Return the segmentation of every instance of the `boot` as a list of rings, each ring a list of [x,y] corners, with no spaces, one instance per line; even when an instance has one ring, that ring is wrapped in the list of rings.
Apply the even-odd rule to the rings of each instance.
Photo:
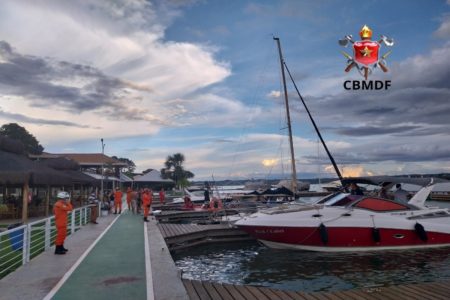
[[[116,212],[115,210],[113,214],[117,214],[117,210]]]
[[[148,217],[144,217],[143,221],[144,219],[144,222],[149,222],[147,218]]]
[[[68,248],[67,250],[64,246],[65,245],[61,245],[61,248],[64,252],[68,252]]]
[[[66,253],[63,249],[61,245],[57,246],[59,245],[55,246],[55,250],[54,254],[61,255],[66,254]]]

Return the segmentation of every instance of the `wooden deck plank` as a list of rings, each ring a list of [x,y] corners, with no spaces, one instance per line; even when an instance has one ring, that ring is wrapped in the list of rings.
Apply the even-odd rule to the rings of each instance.
[[[417,293],[417,291],[408,288],[404,286],[392,286],[388,288],[393,291],[397,291],[410,299],[422,300],[423,299],[429,299],[422,295],[422,296]]]
[[[293,298],[283,290],[271,289],[269,289],[279,297],[284,300],[284,299],[289,300],[296,299],[294,298]]]
[[[438,282],[426,284],[428,286],[431,288],[430,291],[434,291],[435,290],[442,294],[446,295],[450,294],[450,281],[446,282],[448,283],[442,283]]]
[[[336,297],[331,294],[323,292],[316,292],[309,294],[319,300],[340,300],[340,299]]]
[[[270,299],[274,299],[281,300],[282,298],[278,295],[277,294],[274,290],[264,287],[254,287],[257,289],[267,297]]]
[[[221,285],[232,295],[233,299],[240,300],[246,300],[245,296],[241,294],[238,290],[235,285],[225,284]]]
[[[359,299],[376,300],[380,298],[375,297],[368,293],[364,292],[360,290],[347,290],[345,291],[340,291],[345,295],[349,295],[349,298]]]
[[[380,292],[376,292],[371,295],[373,295],[382,297],[382,299],[389,299],[394,300],[405,299],[402,294],[397,291],[391,290],[387,287],[382,287]]]
[[[424,284],[409,284],[411,285],[402,286],[398,286],[398,288],[402,289],[406,289],[411,292],[417,295],[419,298],[424,299],[431,299],[444,300],[448,299],[449,291],[445,291],[439,292],[435,287],[431,289],[428,285]]]
[[[209,300],[211,299],[208,293],[203,285],[202,281],[194,280],[193,279],[192,283],[198,295],[201,300]]]
[[[218,283],[212,283],[212,284],[220,295],[221,295],[222,299],[227,300],[233,300],[236,298],[233,298],[231,294],[227,291],[222,284]]]
[[[219,294],[214,286],[214,285],[209,282],[203,282],[203,285],[206,290],[212,299],[223,299],[223,297]]]
[[[344,300],[357,300],[361,299],[356,297],[351,294],[345,294],[344,291],[336,291],[332,292],[327,292],[330,294],[336,295],[337,299]]]
[[[250,300],[260,300],[252,294],[245,286],[239,285],[233,285],[244,298]]]
[[[270,300],[270,297],[266,296],[260,289],[254,286],[243,286],[246,288],[259,300]]]
[[[196,291],[191,281],[186,279],[184,279],[182,280],[187,292],[188,292],[189,298],[192,300],[201,300]]]
[[[282,292],[286,293],[290,297],[295,300],[304,300],[307,299],[300,294],[300,293],[292,291],[288,291],[286,290]]]
[[[444,300],[449,299],[450,289],[446,288],[443,288],[435,285],[425,284],[421,284],[419,285],[408,285],[408,288],[414,290],[418,293],[421,294],[425,294],[429,295],[435,299],[439,299]]]
[[[303,297],[303,299],[310,300],[317,300],[317,298],[313,296],[312,295],[311,293],[299,292],[296,293]]]

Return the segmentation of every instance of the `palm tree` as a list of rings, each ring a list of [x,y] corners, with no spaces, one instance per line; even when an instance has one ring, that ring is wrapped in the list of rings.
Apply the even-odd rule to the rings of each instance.
[[[186,186],[188,182],[187,179],[195,177],[193,173],[184,169],[183,164],[185,160],[184,154],[177,153],[171,156],[168,156],[165,162],[165,168],[161,168],[161,174],[162,178],[167,179],[171,179],[175,182],[176,186],[180,189],[185,186]]]

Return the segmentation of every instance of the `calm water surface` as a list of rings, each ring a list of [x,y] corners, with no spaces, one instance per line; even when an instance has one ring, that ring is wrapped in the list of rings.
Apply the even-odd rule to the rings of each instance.
[[[270,249],[255,242],[241,243],[208,245],[182,251],[174,254],[175,263],[183,272],[183,277],[188,279],[207,280],[233,284],[250,284],[288,290],[301,290],[309,292],[320,291],[333,291],[364,287],[385,286],[400,284],[437,281],[450,279],[450,248],[420,250],[355,253],[326,253]],[[437,202],[437,206],[448,206],[448,203],[442,204]]]

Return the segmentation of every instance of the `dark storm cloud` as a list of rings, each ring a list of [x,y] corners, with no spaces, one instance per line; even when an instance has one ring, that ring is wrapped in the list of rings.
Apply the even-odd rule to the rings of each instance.
[[[440,162],[447,164],[450,158],[450,60],[446,59],[450,54],[450,42],[446,41],[440,46],[433,49],[427,54],[412,57],[391,66],[390,74],[388,79],[392,80],[392,87],[386,91],[345,91],[342,87],[342,92],[335,95],[328,95],[317,97],[306,96],[305,99],[317,122],[326,140],[345,141],[347,147],[328,145],[338,165],[351,164],[373,164],[381,162],[385,163],[392,162],[405,164],[419,162],[433,163]],[[307,156],[309,162],[317,162],[317,157]],[[296,111],[301,110],[304,117],[303,108],[297,104]],[[371,80],[379,79],[375,73]]]
[[[46,125],[56,125],[72,127],[83,128],[92,128],[91,126],[81,125],[80,124],[66,121],[58,120],[51,120],[35,118],[30,117],[20,114],[3,112],[0,107],[0,117],[4,117],[5,118],[10,119],[21,122],[37,124]],[[99,130],[99,127],[94,128]]]
[[[369,126],[365,127],[341,127],[334,130],[339,134],[350,136],[360,136],[388,134],[393,134],[407,132],[419,128],[419,126],[406,126],[390,127],[384,126],[382,127]]]
[[[51,59],[19,54],[5,41],[0,41],[0,92],[5,95],[21,96],[27,99],[33,106],[61,108],[79,113],[117,105],[116,101],[122,90],[128,87],[123,81],[107,76],[98,70],[89,66],[60,61],[55,61]],[[66,82],[76,83],[70,85]]]

